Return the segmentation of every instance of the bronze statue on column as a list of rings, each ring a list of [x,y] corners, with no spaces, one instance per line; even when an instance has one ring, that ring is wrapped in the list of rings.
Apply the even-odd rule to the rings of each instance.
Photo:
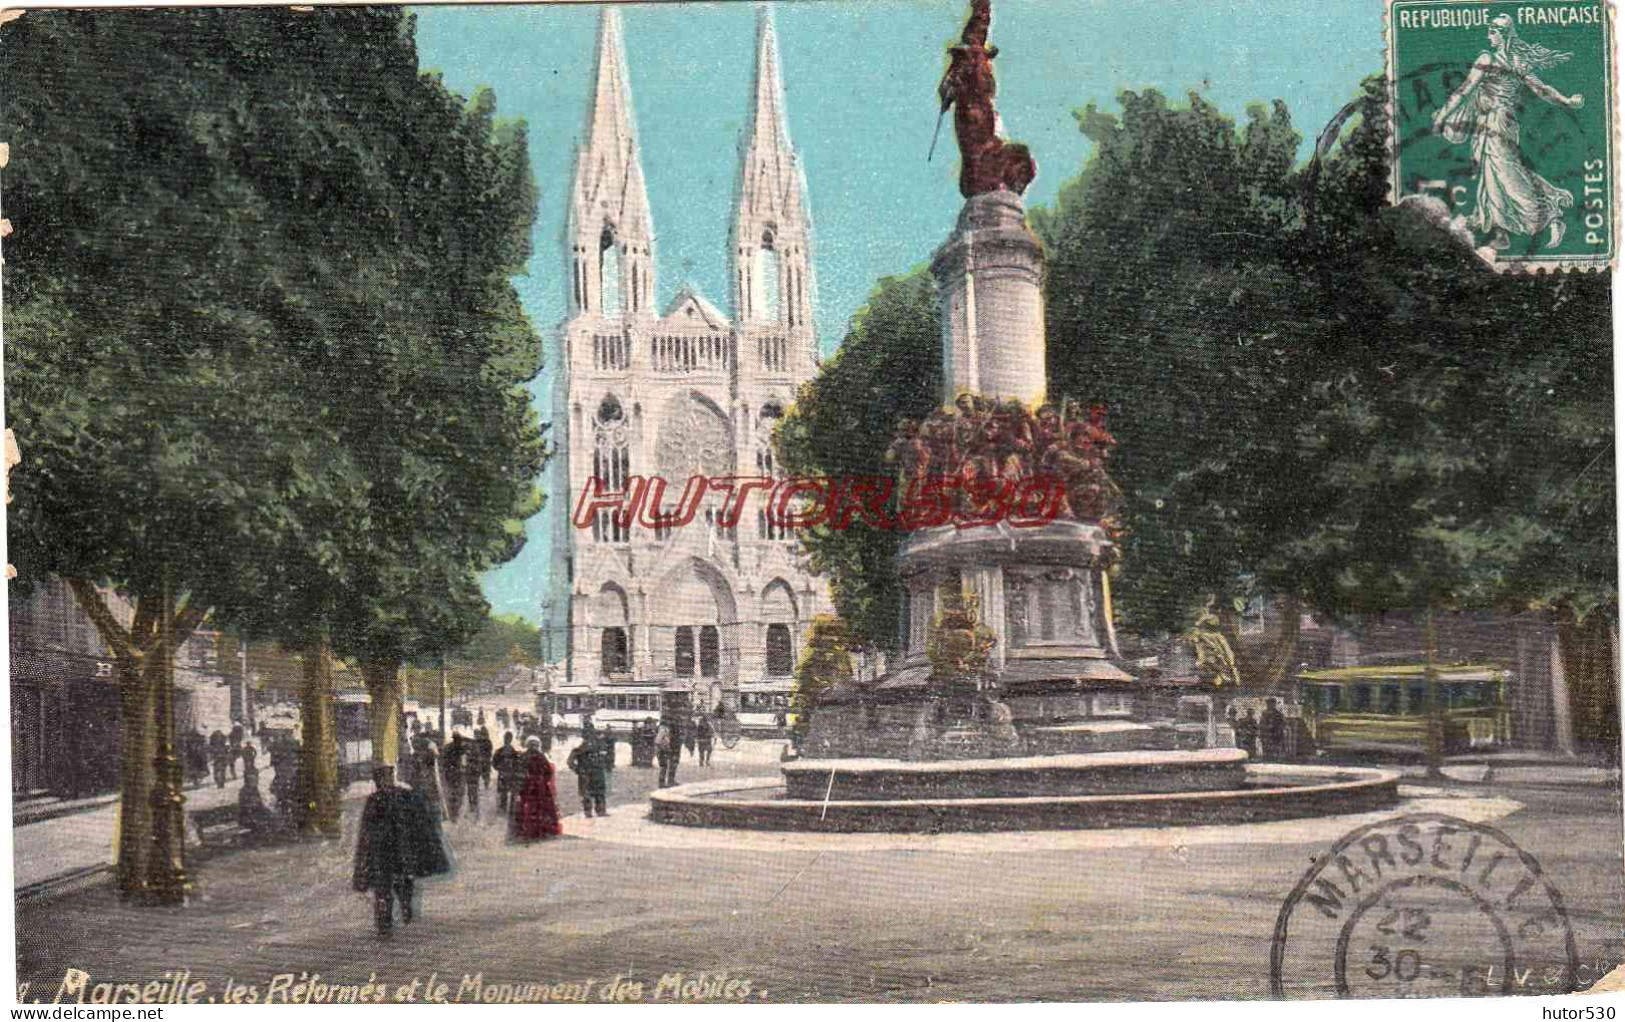
[[[954,127],[961,155],[960,191],[965,198],[1002,189],[1020,195],[1036,176],[1036,164],[1025,144],[1007,142],[1001,136],[1001,123],[993,102],[996,89],[992,61],[999,49],[987,42],[991,21],[991,0],[972,0],[970,16],[962,34],[961,45],[949,47],[950,64],[938,88],[942,114],[952,107],[955,111]]]

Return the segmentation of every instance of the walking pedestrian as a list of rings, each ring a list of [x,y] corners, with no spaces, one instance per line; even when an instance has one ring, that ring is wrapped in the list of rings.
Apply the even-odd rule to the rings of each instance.
[[[379,935],[388,936],[393,930],[395,902],[399,902],[402,922],[410,924],[418,914],[414,903],[416,878],[450,873],[451,864],[439,827],[422,793],[395,785],[393,767],[374,767],[375,792],[365,802],[359,827],[352,879],[356,891],[373,893],[375,925]]]
[[[259,772],[256,748],[245,740],[240,747],[240,753],[243,763],[242,782],[238,799],[238,824],[254,839],[266,837],[276,829],[275,817],[262,799],[259,789]]]
[[[1283,756],[1286,730],[1286,717],[1279,708],[1277,699],[1269,696],[1260,723],[1260,743],[1262,747],[1262,758],[1266,760],[1277,760]]]
[[[437,820],[444,820],[448,814],[439,783],[438,753],[426,734],[419,734],[414,740],[414,789],[422,793],[431,812]]]
[[[635,727],[632,742],[632,766],[639,768],[653,768],[655,760],[655,740],[658,728],[653,717],[649,717]]]
[[[694,727],[696,744],[698,751],[699,765],[705,766],[710,763],[713,749],[714,733],[708,715],[701,714]]]
[[[244,729],[240,721],[234,721],[227,740],[227,749],[229,756],[228,764],[231,778],[236,780],[237,774],[236,763],[244,742]]]
[[[1257,755],[1257,740],[1259,729],[1259,725],[1254,708],[1248,707],[1236,724],[1237,745],[1252,758]]]
[[[527,739],[525,753],[514,757],[521,784],[514,802],[509,831],[510,840],[527,843],[540,841],[563,833],[557,799],[555,769],[544,752],[540,737],[533,736]]]
[[[660,724],[655,741],[656,755],[659,766],[658,786],[664,788],[672,786],[675,782],[677,764],[681,753],[681,745],[675,717],[669,717]]]
[[[583,725],[583,737],[581,743],[572,750],[567,760],[567,765],[576,775],[584,816],[590,818],[596,813],[600,816],[607,816],[607,779],[602,760],[603,751],[597,735],[588,723]]]
[[[492,759],[494,752],[494,746],[488,729],[483,724],[483,710],[482,712],[482,722],[476,731],[474,746],[479,766],[479,779],[482,788],[489,789],[492,771]]]
[[[214,778],[218,788],[224,788],[227,778],[227,767],[231,760],[231,756],[227,746],[227,737],[224,732],[217,729],[208,738],[209,757],[213,767]]]
[[[682,729],[683,746],[691,757],[696,753],[696,736],[697,730],[692,716],[684,713],[684,721],[688,726]]]
[[[196,787],[206,782],[209,772],[209,755],[208,740],[195,724],[190,732],[182,736],[182,755],[188,787]]]
[[[479,743],[477,738],[473,741],[466,743],[467,754],[465,762],[464,780],[466,787],[466,805],[475,821],[481,818],[480,802],[482,779],[489,771],[489,755],[481,756]]]
[[[513,795],[517,793],[524,777],[519,772],[522,755],[513,745],[514,737],[511,731],[505,733],[503,746],[493,754],[493,766],[497,776],[497,810],[504,815],[510,815],[512,808]]]
[[[465,776],[468,766],[469,746],[460,732],[454,732],[449,743],[440,753],[441,789],[446,803],[448,818],[454,822],[460,820],[466,786]]]

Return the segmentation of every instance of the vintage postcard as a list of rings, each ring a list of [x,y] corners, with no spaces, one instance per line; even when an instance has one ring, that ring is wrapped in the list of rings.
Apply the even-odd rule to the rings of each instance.
[[[1587,0],[1168,3],[1153,0],[783,0],[779,2],[27,9],[0,17],[0,295],[6,427],[10,788],[16,1003],[43,1006],[1121,1001],[1501,997],[1607,990],[1625,958],[1613,305],[1618,238],[1614,10]]]

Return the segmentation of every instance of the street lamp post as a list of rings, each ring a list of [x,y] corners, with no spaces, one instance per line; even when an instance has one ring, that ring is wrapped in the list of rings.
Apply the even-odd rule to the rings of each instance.
[[[447,737],[450,731],[447,706],[448,698],[448,681],[444,653],[440,657],[440,683],[439,700],[440,720],[439,725],[443,742]]]

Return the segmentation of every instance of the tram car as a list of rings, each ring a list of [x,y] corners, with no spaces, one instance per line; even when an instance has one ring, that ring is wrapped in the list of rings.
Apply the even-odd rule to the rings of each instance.
[[[1425,754],[1427,737],[1427,687],[1424,665],[1405,664],[1309,671],[1298,674],[1298,695],[1318,747],[1326,751],[1343,750],[1382,753]],[[1446,755],[1496,748],[1512,740],[1510,714],[1505,702],[1505,671],[1489,665],[1436,667],[1436,695],[1444,711],[1443,751]]]
[[[782,737],[787,728],[779,723],[781,719],[788,722],[790,711],[790,694],[780,686],[758,686],[746,683],[740,686],[738,713],[739,724],[745,733],[757,737]]]

